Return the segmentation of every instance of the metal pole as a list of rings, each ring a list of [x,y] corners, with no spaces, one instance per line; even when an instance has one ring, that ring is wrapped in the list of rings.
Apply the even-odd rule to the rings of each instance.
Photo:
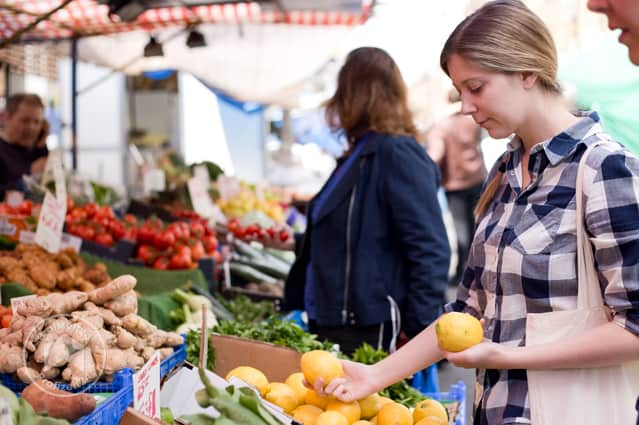
[[[71,142],[72,164],[73,171],[77,170],[77,58],[78,53],[77,49],[78,38],[73,38],[71,41],[71,95],[72,93],[71,102]]]

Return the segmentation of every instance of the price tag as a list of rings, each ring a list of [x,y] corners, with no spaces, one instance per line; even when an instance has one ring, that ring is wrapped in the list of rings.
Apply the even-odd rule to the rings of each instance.
[[[207,188],[210,184],[210,178],[209,174],[208,169],[205,165],[199,165],[194,167],[193,173],[195,178],[198,178],[202,180]]]
[[[153,191],[164,191],[166,187],[166,183],[165,174],[163,170],[155,168],[152,168],[147,170],[144,174],[143,179],[143,184],[144,190],[147,194]]]
[[[57,200],[66,204],[67,194],[66,185],[66,181],[63,169],[61,163],[55,163],[53,169],[54,179],[55,183],[56,193],[56,198]]]
[[[159,352],[156,350],[152,356],[142,369],[133,375],[134,405],[134,409],[151,418],[160,418],[160,359]]]
[[[34,244],[35,242],[35,233],[30,231],[24,230],[22,230],[19,235],[19,241],[20,243],[29,244]]]
[[[240,190],[240,184],[238,179],[230,176],[220,175],[217,180],[221,200],[227,200],[239,194]]]
[[[214,205],[208,193],[207,187],[202,180],[194,176],[193,178],[189,179],[187,184],[192,204],[195,211],[200,215],[209,218],[213,213],[214,209]]]
[[[57,253],[60,248],[62,233],[66,212],[66,200],[62,201],[57,200],[51,193],[47,191],[40,214],[36,231],[35,242],[51,253]]]
[[[17,313],[18,307],[23,304],[29,299],[36,297],[37,295],[33,294],[35,295],[30,295],[19,297],[17,297],[11,298],[11,307],[14,314]]]
[[[76,253],[80,252],[82,243],[82,239],[73,235],[68,234],[63,232],[61,239],[60,248],[62,250],[69,248],[73,249]]]
[[[24,195],[22,192],[18,191],[10,190],[11,191],[6,191],[5,196],[5,201],[10,207],[15,208],[19,207],[21,203],[22,203],[24,199]]]
[[[3,216],[4,217],[0,217],[0,235],[14,236],[16,232],[17,228],[17,226],[9,221],[7,217]]]
[[[0,398],[0,425],[13,425],[13,416],[8,401],[3,398]]]

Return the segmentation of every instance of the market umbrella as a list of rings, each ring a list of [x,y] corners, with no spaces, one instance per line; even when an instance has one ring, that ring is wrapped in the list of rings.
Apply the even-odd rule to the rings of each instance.
[[[639,67],[633,65],[628,58],[627,47],[618,43],[616,33],[607,33],[602,39],[587,46],[572,59],[560,64],[559,71],[559,78],[563,84],[573,85],[576,89],[576,104],[581,109],[590,109],[597,110],[601,118],[605,130],[635,154],[639,156]]]

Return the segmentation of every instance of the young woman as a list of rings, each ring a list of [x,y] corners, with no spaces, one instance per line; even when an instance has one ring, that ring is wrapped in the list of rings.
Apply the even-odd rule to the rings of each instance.
[[[458,25],[441,52],[441,66],[462,96],[462,112],[469,115],[495,139],[515,134],[506,152],[494,166],[476,210],[478,224],[465,273],[455,301],[446,309],[470,313],[483,321],[485,341],[460,353],[443,352],[438,345],[433,324],[396,353],[374,366],[345,363],[346,378],[335,379],[323,390],[345,401],[359,399],[444,358],[459,366],[478,369],[475,397],[475,424],[541,423],[531,421],[528,370],[593,369],[620,364],[639,357],[639,161],[603,132],[596,112],[572,114],[566,109],[556,78],[558,56],[551,36],[544,23],[518,0],[488,2]],[[594,256],[602,299],[614,314],[613,320],[584,332],[542,345],[526,345],[526,328],[529,314],[577,309],[577,249],[575,205],[577,195],[585,201],[585,224]],[[575,194],[576,171],[586,148],[596,143],[585,164],[583,193]],[[599,423],[625,425],[612,415],[605,422],[580,422],[558,414],[552,424]]]
[[[378,48],[364,47],[351,51],[339,73],[336,92],[327,104],[326,115],[332,126],[343,130],[350,147],[325,185],[310,203],[306,233],[295,238],[296,261],[286,281],[284,309],[306,309],[310,329],[324,339],[339,343],[344,352],[351,353],[364,342],[388,349],[393,347],[400,331],[412,338],[439,316],[445,301],[450,250],[437,198],[439,176],[436,166],[415,139],[416,131],[407,102],[407,90],[398,67],[386,52]]]

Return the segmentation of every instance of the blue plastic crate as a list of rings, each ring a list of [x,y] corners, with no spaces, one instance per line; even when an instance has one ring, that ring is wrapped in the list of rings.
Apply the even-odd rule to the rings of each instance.
[[[413,376],[411,382],[411,386],[423,393],[435,393],[439,392],[439,381],[438,368],[436,362],[427,368],[417,372]]]
[[[68,383],[56,383],[57,388],[70,392],[115,393],[126,386],[132,384],[132,377],[134,370],[127,368],[115,373],[112,382],[104,382],[98,381],[94,383],[90,383],[78,388],[72,388]],[[170,356],[162,360],[160,368],[161,379],[176,366],[186,360],[186,346],[183,342],[183,344],[174,348],[174,353]],[[4,373],[0,375],[0,380],[4,386],[12,390],[14,393],[19,394],[27,385],[20,381],[12,374]]]
[[[103,382],[99,381],[87,384],[78,388],[72,388],[68,383],[55,383],[56,387],[62,390],[73,392],[88,392],[97,393],[101,392],[108,393],[115,393],[126,386],[132,383],[133,370],[129,368],[126,368],[114,373],[112,382]],[[22,392],[22,391],[27,385],[16,378],[11,374],[1,374],[0,378],[3,385],[13,391],[17,394]]]
[[[97,407],[94,411],[89,414],[84,416],[74,423],[74,425],[117,425],[128,406],[133,403],[133,388],[132,384],[128,384],[113,395]]]
[[[440,392],[424,393],[425,396],[432,398],[441,402],[444,404],[453,402],[457,402],[459,404],[459,408],[456,421],[455,420],[454,425],[465,425],[466,419],[466,387],[463,381],[459,380],[456,384],[451,385],[448,392]]]

